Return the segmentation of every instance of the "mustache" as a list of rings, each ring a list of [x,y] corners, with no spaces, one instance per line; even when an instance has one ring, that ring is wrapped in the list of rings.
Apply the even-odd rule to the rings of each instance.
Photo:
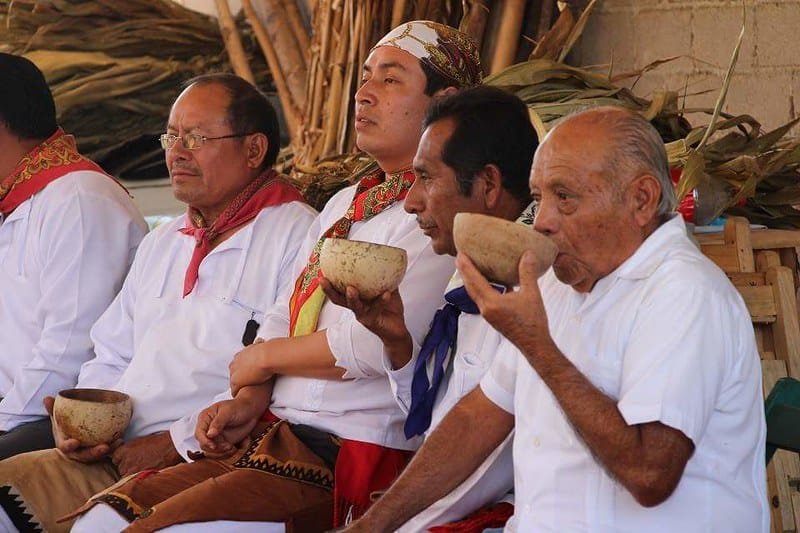
[[[181,171],[188,172],[194,174],[199,174],[199,169],[191,165],[186,165],[175,163],[169,169],[170,173],[177,171]]]
[[[418,216],[417,215],[416,220],[416,221],[419,227],[424,229],[425,228],[433,227],[435,225],[431,221],[427,221]]]

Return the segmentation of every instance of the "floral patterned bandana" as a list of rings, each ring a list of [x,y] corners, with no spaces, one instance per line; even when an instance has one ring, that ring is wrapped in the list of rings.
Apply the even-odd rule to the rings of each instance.
[[[446,25],[424,20],[404,23],[391,31],[378,42],[372,50],[381,46],[394,46],[412,55],[447,79],[452,80],[455,87],[464,88],[480,84],[482,79],[482,73],[479,52],[474,42],[468,35]]]

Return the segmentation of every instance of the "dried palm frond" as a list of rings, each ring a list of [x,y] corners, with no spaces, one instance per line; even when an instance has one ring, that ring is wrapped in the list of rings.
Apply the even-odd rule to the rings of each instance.
[[[338,190],[355,183],[365,175],[377,169],[377,163],[370,157],[362,153],[343,155],[339,155],[323,159],[310,166],[294,165],[291,178],[311,206],[319,210],[323,208],[325,204]]]
[[[59,123],[69,132],[75,135],[82,152],[99,163],[110,173],[125,178],[166,176],[162,153],[156,139],[163,130],[170,107],[185,80],[204,73],[230,70],[218,27],[212,19],[166,0],[131,0],[124,2],[103,0],[0,0],[0,42],[5,50],[27,56],[43,71],[56,101]],[[244,40],[260,86],[268,88],[267,71],[259,55],[253,53],[256,44],[247,28]]]

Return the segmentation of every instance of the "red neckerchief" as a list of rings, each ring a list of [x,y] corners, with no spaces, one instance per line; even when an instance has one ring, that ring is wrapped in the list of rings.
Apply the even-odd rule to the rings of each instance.
[[[306,303],[319,287],[319,254],[325,238],[347,238],[354,222],[367,220],[405,198],[414,181],[414,173],[409,170],[388,175],[379,169],[377,171],[361,179],[351,204],[343,217],[338,220],[321,236],[310,255],[307,265],[297,279],[289,304],[289,316],[290,320],[289,335],[307,334],[314,330],[322,300],[317,301],[313,309],[303,309]],[[312,318],[302,331],[298,331],[297,325],[300,315],[307,311]]]
[[[55,133],[39,145],[22,159],[12,173],[0,181],[0,212],[5,218],[21,204],[43,189],[52,182],[68,173],[78,171],[94,171],[114,179],[95,163],[84,157],[78,152],[74,138],[58,128]]]
[[[179,230],[181,233],[192,236],[196,241],[196,246],[186,272],[183,293],[184,297],[191,293],[197,282],[200,264],[211,250],[213,241],[221,234],[244,224],[257,216],[262,209],[294,201],[304,201],[302,195],[286,180],[280,177],[272,168],[253,180],[242,192],[240,192],[209,227],[199,211],[189,206],[187,216],[190,225]]]

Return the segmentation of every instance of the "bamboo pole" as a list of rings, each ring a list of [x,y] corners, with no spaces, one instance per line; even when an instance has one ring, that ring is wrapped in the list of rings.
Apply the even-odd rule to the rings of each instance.
[[[331,78],[329,95],[327,99],[328,114],[324,130],[324,141],[322,147],[322,157],[328,155],[334,151],[338,132],[340,128],[341,98],[344,82],[344,65],[349,47],[350,27],[353,17],[353,5],[352,0],[345,0],[341,20],[339,35],[334,62],[331,66]]]
[[[321,12],[320,16],[322,31],[319,41],[319,49],[318,60],[314,74],[314,91],[315,99],[312,103],[309,126],[316,128],[319,125],[324,101],[323,92],[325,79],[328,71],[328,55],[330,35],[331,17],[332,13],[330,0],[322,0],[319,5],[321,6]]]
[[[286,79],[286,83],[294,101],[298,107],[302,109],[306,100],[306,89],[307,67],[304,55],[306,51],[300,49],[291,29],[287,27],[287,15],[283,7],[282,0],[261,0],[253,7],[265,29],[280,62],[281,69]]]
[[[278,57],[266,31],[257,16],[250,0],[242,0],[242,5],[244,9],[246,18],[253,29],[271,72],[283,110],[290,138],[294,139],[298,132],[300,119],[300,113],[293,100],[280,65]]]
[[[300,48],[303,52],[304,60],[310,48],[310,38],[295,0],[283,0],[284,9],[288,17],[289,23]]]
[[[526,0],[503,0],[500,23],[498,30],[496,43],[492,56],[490,64],[490,73],[494,73],[503,69],[509,66],[513,63],[516,53],[521,30],[526,2]]]
[[[237,31],[235,25],[227,0],[215,0],[218,17],[218,21],[225,46],[235,73],[255,85],[255,79],[248,63],[241,40]]]
[[[393,5],[391,23],[391,29],[395,28],[403,22],[405,18],[405,14],[406,10],[407,0],[396,0]]]
[[[351,93],[354,82],[358,73],[356,70],[356,62],[358,57],[359,47],[354,44],[348,47],[348,54],[344,77],[344,84],[341,96],[341,103],[339,104],[341,111],[336,147],[336,151],[340,153],[347,151],[347,139],[352,117],[350,111],[350,107],[353,101]],[[369,10],[369,2],[359,2],[351,32],[351,41],[363,41],[363,33],[362,28],[364,24],[365,12]]]
[[[425,19],[428,9],[429,0],[416,0],[414,8],[413,16],[414,20],[418,20]]]

